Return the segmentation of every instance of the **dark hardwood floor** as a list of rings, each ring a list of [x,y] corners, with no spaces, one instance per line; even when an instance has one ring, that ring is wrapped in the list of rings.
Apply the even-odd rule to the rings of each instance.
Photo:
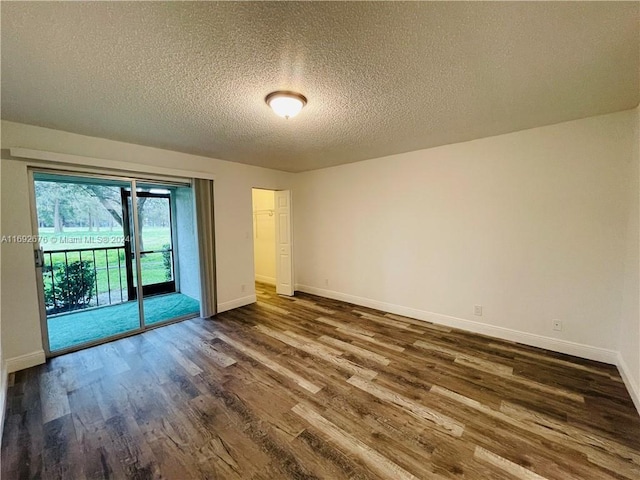
[[[2,449],[2,479],[164,478],[169,479],[432,479],[640,479],[640,419],[615,367],[455,330],[336,301],[300,294],[293,298],[279,298],[269,286],[259,285],[259,303],[217,315],[216,320],[190,320],[54,359],[47,364],[11,375]]]

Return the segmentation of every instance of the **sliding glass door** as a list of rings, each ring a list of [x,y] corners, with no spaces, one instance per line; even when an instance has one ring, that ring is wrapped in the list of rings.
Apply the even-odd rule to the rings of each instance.
[[[188,248],[181,249],[185,267],[193,266],[194,253],[197,259],[191,188],[186,186],[143,183],[135,179],[40,172],[33,172],[35,204],[34,216],[40,247],[37,257],[38,277],[40,281],[44,331],[48,354],[57,354],[141,331],[150,326],[199,315],[199,279],[185,269],[185,292],[180,289],[180,259],[176,254],[179,237]],[[184,197],[192,201],[185,209]],[[188,218],[178,218],[177,211]]]

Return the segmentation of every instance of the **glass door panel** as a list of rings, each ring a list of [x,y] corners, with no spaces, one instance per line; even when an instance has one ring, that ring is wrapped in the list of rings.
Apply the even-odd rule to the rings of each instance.
[[[185,203],[178,191],[186,190],[190,192],[191,188],[168,188],[158,185],[138,184],[136,191],[138,214],[138,232],[137,239],[140,250],[140,263],[143,300],[144,324],[148,326],[199,314],[199,300],[194,296],[187,280],[184,293],[179,287],[178,274],[179,268],[178,261],[184,261],[185,266],[195,270],[186,276],[199,275],[199,269],[190,263],[190,255],[193,256],[193,248],[183,249],[180,260],[176,254],[178,236],[184,237],[189,236],[195,243],[195,232],[191,223],[182,218],[186,213],[182,211]],[[180,211],[176,207],[177,203],[181,206]]]
[[[127,259],[130,248],[123,192],[131,189],[131,183],[121,180],[35,172],[34,177],[37,222],[42,258],[41,273],[46,327],[50,352],[57,353],[96,343],[141,329],[140,315],[136,299],[130,295],[131,271]]]

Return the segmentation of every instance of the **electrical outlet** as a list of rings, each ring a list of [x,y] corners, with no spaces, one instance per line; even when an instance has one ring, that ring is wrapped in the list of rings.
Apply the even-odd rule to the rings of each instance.
[[[558,331],[562,331],[562,322],[563,321],[555,319],[557,320],[553,320],[553,330]]]
[[[329,285],[329,280],[327,279],[324,280],[324,285],[328,287]]]
[[[246,286],[247,285],[243,284],[241,286],[241,292],[243,292],[243,294],[246,290]]]
[[[482,316],[482,305],[475,305],[474,308],[474,315],[478,316]]]

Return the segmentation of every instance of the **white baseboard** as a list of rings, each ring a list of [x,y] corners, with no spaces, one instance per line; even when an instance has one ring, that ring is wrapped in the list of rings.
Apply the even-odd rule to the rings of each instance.
[[[320,296],[343,301],[350,303],[433,323],[481,334],[505,340],[513,341],[527,345],[615,365],[618,361],[618,352],[616,351],[516,330],[464,319],[374,300],[310,286],[297,284],[296,290]]]
[[[43,350],[39,350],[34,352],[7,359],[5,360],[6,366],[7,373],[11,373],[28,368],[45,363],[46,359],[45,354]]]
[[[261,275],[256,274],[255,277],[255,281],[265,283],[272,285],[276,285],[276,278],[272,277],[269,277]]]
[[[631,374],[630,373],[629,368],[622,355],[618,352],[616,364],[626,387],[639,414],[640,414],[640,386],[636,384]]]
[[[221,313],[232,309],[248,305],[254,303],[256,303],[257,299],[256,294],[251,295],[247,296],[236,299],[226,302],[218,304],[217,313]]]

